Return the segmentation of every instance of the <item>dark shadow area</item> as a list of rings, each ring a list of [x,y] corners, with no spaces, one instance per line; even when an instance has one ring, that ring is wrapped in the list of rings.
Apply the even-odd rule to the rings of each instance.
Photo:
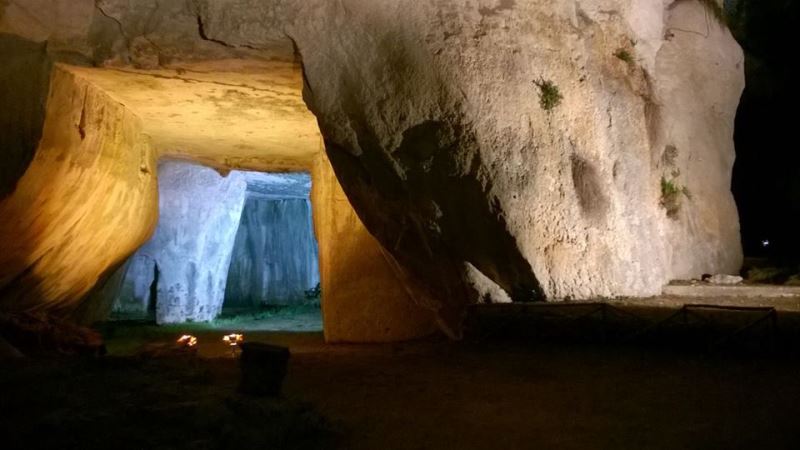
[[[704,303],[704,299],[685,299],[686,304],[667,306],[636,304],[573,302],[547,304],[511,305],[474,305],[469,312],[465,335],[472,342],[496,341],[523,342],[533,345],[567,344],[610,347],[618,350],[636,348],[687,355],[704,355],[712,357],[763,357],[800,358],[800,313],[771,306],[747,306]]]
[[[3,152],[3,160],[0,166],[0,199],[12,191],[33,157],[41,135],[45,114],[45,107],[51,62],[47,52],[47,43],[32,42],[19,37],[0,33],[0,95],[6,103],[0,110],[0,148]]]
[[[800,156],[796,144],[797,108],[800,101],[799,72],[796,65],[797,43],[797,31],[800,24],[800,3],[788,0],[726,0],[730,27],[745,52],[746,87],[742,96],[735,123],[735,140],[737,157],[733,177],[733,190],[739,210],[745,255],[752,257],[769,257],[771,264],[797,265],[800,261]]]
[[[334,448],[336,434],[330,424],[308,404],[292,399],[254,398],[237,394],[238,364],[233,359],[206,359],[186,355],[169,358],[107,357],[100,359],[49,359],[21,360],[6,364],[0,374],[1,395],[0,408],[7,413],[0,423],[4,449],[102,449],[183,448],[206,449],[319,449]]]

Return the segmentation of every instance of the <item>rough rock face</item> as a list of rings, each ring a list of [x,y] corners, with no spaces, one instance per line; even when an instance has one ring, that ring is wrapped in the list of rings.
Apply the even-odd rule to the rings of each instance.
[[[3,64],[0,68],[0,97],[6,105],[20,105],[16,108],[2,108],[0,114],[0,149],[2,149],[3,163],[0,167],[0,198],[11,191],[18,178],[24,173],[39,140],[44,119],[44,107],[49,69],[49,62],[47,58],[44,45],[14,36],[0,34],[0,54],[3,58]]]
[[[118,317],[141,318],[154,316],[161,323],[212,319],[222,307],[254,307],[263,304],[285,304],[304,299],[305,291],[319,284],[318,251],[311,221],[311,206],[309,201],[310,177],[304,174],[265,174],[234,171],[222,179],[213,170],[190,164],[173,162],[161,165],[159,172],[162,211],[158,228],[153,238],[134,254],[120,270],[124,274],[122,284],[111,294],[114,299],[113,313]],[[187,293],[183,286],[200,286],[213,285],[211,292]],[[247,186],[244,204],[240,203],[242,179]],[[164,278],[169,273],[179,274],[177,281]],[[220,297],[219,285],[224,285],[224,298]]]
[[[473,294],[466,289],[465,262],[472,265],[517,300],[656,295],[669,279],[738,270],[741,260],[736,209],[729,188],[733,156],[732,123],[743,82],[742,52],[729,33],[698,1],[493,1],[479,2],[353,1],[317,3],[306,11],[315,16],[290,28],[304,62],[308,104],[318,117],[332,163],[347,194],[369,229],[423,287],[421,295],[440,305],[439,316],[456,325],[460,305]]]
[[[112,304],[112,312],[115,316],[125,318],[149,318],[154,319],[157,296],[158,278],[158,270],[154,258],[139,249],[118,271],[122,279],[117,286],[112,287],[108,295]]]
[[[323,153],[312,167],[312,203],[315,207],[313,216],[315,232],[319,241],[319,260],[322,295],[322,307],[325,339],[330,342],[386,342],[424,337],[434,332],[436,328],[435,315],[430,308],[423,308],[418,305],[410,288],[412,280],[397,278],[396,263],[367,230],[354,211],[339,184],[329,162]]]
[[[732,122],[743,83],[742,52],[731,36],[699,0],[343,0],[336,2],[326,0],[157,2],[153,0],[102,0],[85,25],[82,14],[68,32],[49,31],[60,52],[73,51],[100,65],[164,66],[185,59],[255,56],[303,61],[306,101],[318,119],[331,163],[359,217],[387,251],[415,301],[436,311],[444,327],[457,335],[463,305],[477,299],[475,270],[515,300],[654,295],[669,279],[737,270],[741,260],[737,215],[729,187],[733,157]],[[0,14],[0,31],[9,27]],[[65,28],[55,21],[50,28]]]
[[[81,298],[110,270],[120,264],[152,233],[157,217],[157,208],[149,208],[156,203],[157,191],[155,176],[156,155],[142,131],[140,119],[90,83],[64,70],[56,70],[52,78],[45,123],[37,152],[24,176],[17,182],[14,194],[0,200],[0,308],[11,310],[31,310],[46,309],[52,312],[67,313],[75,309],[77,299]]]
[[[265,174],[266,177],[278,179],[270,184],[269,180],[258,182],[248,175],[248,193],[235,241],[225,294],[225,307],[250,307],[265,304],[288,304],[303,300],[305,291],[319,284],[318,251],[313,229],[309,193],[311,181],[309,175],[297,174],[277,175]]]
[[[156,323],[178,323],[188,321],[208,321],[216,317],[222,309],[226,282],[235,236],[245,199],[246,181],[240,173],[233,172],[224,178],[212,169],[187,163],[167,162],[159,166],[159,224],[153,237],[139,250],[138,255],[149,257],[155,264],[154,272],[148,274],[147,262],[143,263],[144,273],[156,277]]]

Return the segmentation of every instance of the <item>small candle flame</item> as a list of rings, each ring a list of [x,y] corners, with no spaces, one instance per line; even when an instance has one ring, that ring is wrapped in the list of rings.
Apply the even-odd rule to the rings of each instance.
[[[187,347],[193,347],[198,344],[196,343],[198,342],[196,337],[191,335],[182,335],[177,341],[178,344]]]
[[[222,340],[229,345],[229,346],[234,347],[241,343],[243,340],[243,336],[244,335],[240,334],[233,333],[228,335],[223,336]]]

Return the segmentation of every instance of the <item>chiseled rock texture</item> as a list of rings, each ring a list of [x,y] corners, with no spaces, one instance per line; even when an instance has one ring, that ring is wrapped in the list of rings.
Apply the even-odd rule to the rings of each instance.
[[[288,304],[305,299],[305,291],[319,284],[318,251],[311,220],[311,207],[309,199],[311,180],[307,174],[269,174],[233,171],[224,179],[210,169],[190,164],[171,162],[162,165],[159,171],[160,203],[168,209],[162,210],[158,228],[152,239],[134,254],[120,270],[123,279],[119,286],[110,288],[114,316],[120,318],[154,318],[161,322],[175,322],[205,320],[215,317],[222,307],[254,307],[264,304]],[[214,288],[206,292],[187,292],[185,287],[210,285]],[[246,194],[242,205],[241,195],[242,179],[246,184]],[[163,278],[170,272],[178,274],[178,281]],[[181,205],[179,209],[169,209],[175,204]],[[224,297],[220,292],[220,285],[224,286]]]
[[[325,0],[195,0],[190,2],[135,0],[77,1],[74,20],[52,17],[26,29],[9,19],[25,2],[8,0],[0,20],[0,30],[38,43],[46,38],[49,58],[73,58],[104,66],[169,67],[183,60],[260,57],[286,61],[303,60],[306,102],[317,117],[330,161],[360,220],[380,243],[414,301],[436,311],[441,326],[457,336],[464,305],[478,299],[478,284],[516,300],[656,295],[669,279],[737,271],[741,261],[737,212],[730,191],[733,119],[743,84],[743,53],[730,34],[699,0]],[[542,87],[551,82],[563,99],[552,109],[542,108]],[[62,6],[66,0],[37,1]]]
[[[311,172],[313,182],[311,196],[314,212],[313,216],[315,232],[319,241],[319,260],[322,296],[322,308],[325,340],[329,342],[388,342],[412,339],[431,335],[436,329],[435,304],[421,307],[413,289],[414,281],[403,277],[395,261],[369,232],[357,215],[338,182],[331,165],[322,153],[313,166]]]
[[[147,282],[138,279],[137,275],[142,274],[149,280],[156,279],[155,316],[157,323],[179,323],[189,321],[210,321],[221,312],[234,241],[245,200],[246,182],[242,173],[234,172],[224,177],[211,168],[180,162],[164,162],[159,167],[159,221],[155,234],[136,254],[146,261],[132,264],[136,270],[128,274],[135,291],[141,292]],[[153,261],[155,268],[151,271],[147,260]]]
[[[266,304],[290,304],[305,301],[305,291],[319,284],[318,249],[312,223],[312,211],[309,196],[311,184],[310,176],[306,174],[245,174],[248,181],[247,195],[235,241],[225,294],[225,307],[251,307]]]
[[[76,303],[111,270],[125,261],[152,232],[157,220],[157,186],[154,174],[157,155],[144,134],[139,118],[84,79],[62,69],[53,72],[44,127],[37,151],[23,177],[17,182],[15,193],[0,200],[0,308],[11,310],[46,310],[66,314],[75,310]]]
[[[158,270],[154,258],[140,249],[128,259],[115,275],[121,277],[121,281],[114,286],[110,286],[107,296],[103,301],[112,303],[111,313],[117,318],[132,319],[155,319],[155,309],[157,300]]]
[[[669,279],[738,271],[742,258],[736,209],[729,187],[734,154],[732,124],[743,83],[743,53],[726,28],[698,1],[634,1],[626,0],[437,2],[353,0],[314,3],[290,30],[304,62],[307,102],[319,120],[329,156],[344,189],[366,226],[419,284],[418,296],[433,299],[445,324],[457,324],[461,305],[476,294],[468,289],[465,262],[470,264],[517,300],[656,295]],[[549,111],[541,106],[539,82],[552,82],[564,99]]]

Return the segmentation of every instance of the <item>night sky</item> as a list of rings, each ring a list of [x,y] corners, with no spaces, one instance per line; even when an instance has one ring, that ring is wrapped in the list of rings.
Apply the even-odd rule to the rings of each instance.
[[[770,256],[787,263],[800,263],[800,152],[798,148],[798,109],[800,105],[800,79],[797,68],[800,2],[793,0],[739,0],[737,5],[729,5],[730,25],[746,54],[746,86],[736,118],[735,137],[737,156],[733,179],[733,191],[740,211],[743,242],[746,256]]]

